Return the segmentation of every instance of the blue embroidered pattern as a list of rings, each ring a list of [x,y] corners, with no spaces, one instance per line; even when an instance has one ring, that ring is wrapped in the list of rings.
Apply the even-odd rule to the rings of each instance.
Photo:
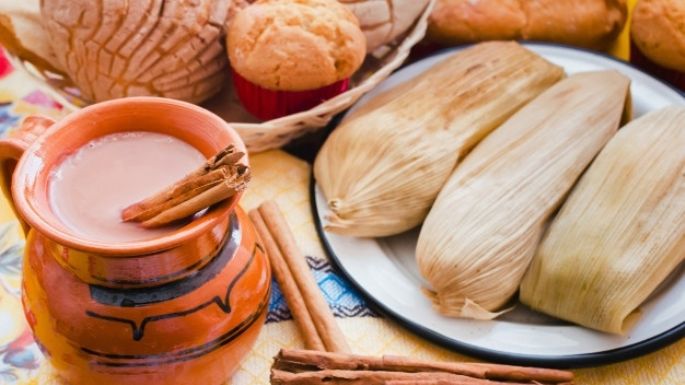
[[[312,270],[319,286],[321,289],[335,316],[343,318],[352,317],[378,317],[379,315],[368,307],[366,302],[362,298],[360,294],[342,277],[336,272],[331,264],[325,260],[307,256],[307,262]],[[269,307],[269,313],[267,317],[267,323],[283,321],[293,319],[278,284],[273,281],[271,301]]]

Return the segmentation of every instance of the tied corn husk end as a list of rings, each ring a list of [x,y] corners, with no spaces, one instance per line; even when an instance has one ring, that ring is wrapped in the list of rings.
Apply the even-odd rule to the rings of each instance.
[[[314,175],[332,211],[325,228],[333,232],[351,236],[368,237],[388,236],[409,230],[422,222],[439,191],[459,160],[476,144],[525,104],[563,77],[563,70],[514,42],[489,42],[473,46],[450,56],[421,75],[378,96],[340,125],[325,142],[314,163]]]
[[[331,211],[324,216],[325,222],[323,226],[325,231],[331,232],[342,235],[354,236],[358,236],[357,221],[343,218],[337,215],[337,212],[346,212],[344,205],[345,201],[335,198],[328,201],[328,206]],[[373,221],[373,226],[381,228],[393,228],[402,224],[397,222],[408,221],[409,219],[400,217],[384,218],[379,218],[375,220],[372,215],[370,221]],[[373,233],[372,230],[367,229],[366,233]],[[357,220],[361,217],[358,215],[356,219]],[[427,214],[427,209],[425,215]]]
[[[615,71],[603,71],[577,74],[557,83],[519,111],[478,145],[456,169],[441,191],[420,232],[416,252],[417,264],[422,275],[429,283],[435,293],[429,296],[438,311],[447,316],[483,319],[495,318],[501,309],[514,295],[542,237],[547,222],[586,167],[616,132],[628,98],[629,79]]]
[[[435,310],[444,315],[456,318],[466,318],[482,320],[491,320],[514,309],[514,307],[507,308],[497,312],[493,312],[489,311],[468,298],[457,296],[444,296],[439,293],[427,288],[421,288],[422,292],[432,303]]]
[[[338,162],[327,158],[339,154],[336,150],[353,154],[361,150],[353,148],[346,150],[341,148],[320,153],[315,164],[315,176],[325,196],[332,197],[327,200],[330,211],[326,217],[324,229],[341,235],[371,237],[383,236],[404,231],[418,225],[423,217],[427,214],[435,193],[444,183],[443,175],[448,174],[454,166],[455,160],[446,145],[436,149],[428,143],[418,142],[414,148],[416,154],[407,156],[404,162],[408,169],[417,168],[426,169],[420,176],[408,172],[395,178],[387,178],[379,175],[392,175],[397,164],[402,163],[401,159],[383,163],[382,159],[374,159],[375,167],[369,167],[367,157],[350,157],[345,160],[345,169],[340,169],[333,175],[328,174],[327,166]],[[365,169],[376,178],[365,175],[350,175],[350,171]],[[388,136],[388,141],[398,142],[403,140],[397,132]],[[390,207],[405,206],[403,210],[382,215]],[[357,182],[354,186],[342,185],[353,179]],[[331,140],[335,141],[339,131],[333,131]],[[385,118],[382,114],[378,114],[380,125]],[[369,117],[364,121],[371,122],[373,117]],[[394,151],[381,148],[386,153]],[[343,196],[340,191],[348,191]],[[433,165],[428,168],[424,163]]]
[[[516,291],[541,237],[542,225],[538,224],[522,226],[524,231],[511,230],[508,236],[496,237],[477,246],[472,242],[465,242],[460,246],[454,244],[459,240],[446,238],[445,252],[436,251],[436,247],[425,245],[422,241],[432,237],[422,230],[417,248],[417,260],[421,274],[426,278],[435,289],[423,291],[431,301],[435,309],[441,314],[449,317],[491,320],[507,312],[512,309],[498,310],[508,302]],[[504,215],[492,215],[492,220],[510,220]],[[457,260],[459,255],[470,257],[474,260]],[[493,226],[487,226],[483,229],[485,234],[492,231]],[[423,228],[431,225],[430,216]]]
[[[632,328],[641,316],[640,306],[684,260],[685,238],[685,107],[669,107],[638,118],[620,130],[601,152],[574,189],[549,228],[521,284],[519,297],[522,302],[541,312],[601,331],[623,335]]]

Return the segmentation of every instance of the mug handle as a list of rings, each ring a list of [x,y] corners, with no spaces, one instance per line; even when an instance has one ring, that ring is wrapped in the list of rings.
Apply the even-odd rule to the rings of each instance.
[[[22,122],[19,128],[10,132],[6,138],[0,140],[0,187],[16,217],[20,222],[25,235],[28,234],[29,226],[20,216],[15,207],[12,197],[12,176],[15,168],[20,158],[28,147],[51,126],[56,122],[52,119],[39,116],[28,116]]]

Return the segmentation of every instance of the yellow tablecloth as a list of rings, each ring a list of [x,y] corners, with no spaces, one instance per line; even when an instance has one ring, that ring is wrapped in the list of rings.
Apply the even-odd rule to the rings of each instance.
[[[373,354],[401,354],[443,360],[473,360],[467,357],[449,352],[413,335],[393,322],[369,310],[355,292],[329,265],[316,235],[310,211],[308,189],[310,165],[281,151],[273,151],[251,156],[254,173],[253,183],[241,204],[248,210],[266,198],[276,200],[283,209],[313,270],[336,314],[343,331],[355,352]],[[20,277],[19,269],[22,243],[13,217],[6,202],[0,201],[0,384],[55,385],[59,383],[33,342],[24,322],[19,299]],[[601,385],[625,384],[646,385],[679,385],[685,383],[685,341],[681,341],[662,350],[637,359],[614,365],[576,371],[578,384]],[[246,358],[237,374],[229,383],[238,384],[266,384],[272,356],[282,347],[301,347],[301,340],[279,293],[275,290],[268,321],[252,353]],[[23,73],[11,72],[4,68],[0,57],[0,130],[3,134],[17,123],[22,116],[33,113],[59,117],[65,114],[46,95],[38,90],[38,85]],[[615,49],[616,54],[624,57],[627,53],[626,37]]]

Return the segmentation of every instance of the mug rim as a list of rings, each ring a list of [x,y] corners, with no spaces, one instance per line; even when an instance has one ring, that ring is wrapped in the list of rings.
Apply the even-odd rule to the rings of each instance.
[[[53,124],[28,147],[19,160],[12,177],[12,198],[19,215],[37,232],[62,245],[82,251],[100,255],[125,257],[157,253],[174,247],[194,238],[218,225],[219,221],[227,217],[235,208],[243,193],[238,193],[189,223],[164,235],[146,240],[119,243],[93,240],[56,227],[39,212],[31,202],[34,198],[30,186],[44,167],[29,168],[32,159],[41,158],[37,152],[47,144],[47,139],[56,133],[66,129],[75,122],[104,109],[115,108],[124,108],[132,104],[167,105],[178,107],[191,114],[200,115],[216,123],[223,128],[230,138],[230,142],[220,145],[227,146],[233,143],[238,150],[244,152],[243,163],[249,165],[245,144],[237,132],[224,120],[205,108],[186,102],[168,98],[149,96],[140,96],[115,99],[94,104],[73,112]],[[56,164],[46,165],[52,169]]]

